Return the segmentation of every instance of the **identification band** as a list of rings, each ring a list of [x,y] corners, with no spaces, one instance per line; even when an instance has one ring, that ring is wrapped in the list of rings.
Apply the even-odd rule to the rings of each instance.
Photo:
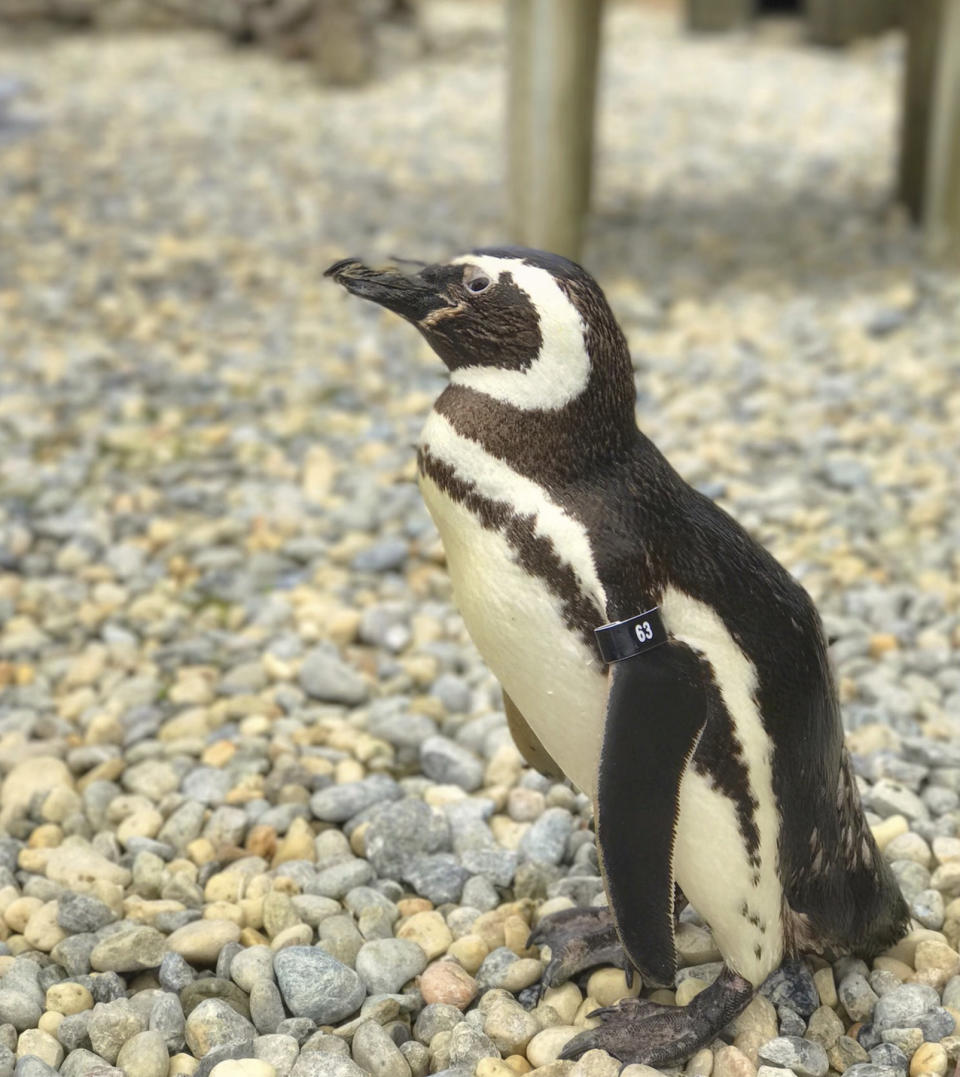
[[[631,618],[607,624],[594,630],[601,656],[606,663],[616,663],[668,642],[669,638],[660,614],[659,607],[655,607]]]

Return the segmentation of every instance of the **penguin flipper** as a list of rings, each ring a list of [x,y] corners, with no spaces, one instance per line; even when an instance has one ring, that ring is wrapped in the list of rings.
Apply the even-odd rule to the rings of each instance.
[[[596,818],[598,852],[618,932],[629,958],[649,982],[672,987],[676,973],[673,854],[678,813],[680,784],[707,721],[708,697],[701,659],[687,646],[673,641],[613,664],[597,783]]]

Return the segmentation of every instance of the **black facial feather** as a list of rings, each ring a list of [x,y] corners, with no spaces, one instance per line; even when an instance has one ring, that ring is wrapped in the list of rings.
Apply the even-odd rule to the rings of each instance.
[[[421,325],[420,330],[434,350],[451,371],[466,366],[488,366],[519,370],[526,370],[538,355],[542,342],[539,314],[526,292],[517,286],[509,272],[503,272],[496,284],[480,295],[470,295],[462,283],[450,289],[451,298],[458,301],[456,306]]]

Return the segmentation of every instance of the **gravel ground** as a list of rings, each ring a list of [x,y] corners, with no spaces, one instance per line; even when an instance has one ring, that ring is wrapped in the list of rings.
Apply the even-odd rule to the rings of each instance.
[[[436,536],[413,483],[412,441],[442,380],[438,364],[408,329],[321,280],[324,266],[347,253],[441,255],[501,238],[502,45],[496,4],[461,1],[426,5],[431,51],[416,62],[394,47],[378,83],[351,93],[318,90],[306,70],[199,35],[0,42],[0,75],[22,77],[28,89],[0,114],[0,1075],[285,1077],[454,1075],[612,1077],[618,1066],[598,1051],[574,1065],[554,1059],[590,1010],[628,991],[621,972],[604,968],[534,1000],[544,956],[525,939],[543,913],[603,899],[585,798],[526,769],[507,735],[498,689],[470,644],[452,604]],[[801,47],[783,27],[717,41],[687,41],[664,14],[615,6],[604,88],[596,215],[586,261],[605,286],[635,351],[641,422],[683,472],[753,529],[815,595],[830,631],[863,798],[917,919],[912,936],[875,962],[811,960],[774,980],[724,1037],[685,1068],[693,1076],[903,1077],[945,1073],[960,1055],[960,746],[960,506],[955,476],[960,443],[960,275],[929,267],[890,198],[900,49],[893,37],[839,55]],[[677,1001],[688,1001],[718,970],[710,932],[685,913]]]

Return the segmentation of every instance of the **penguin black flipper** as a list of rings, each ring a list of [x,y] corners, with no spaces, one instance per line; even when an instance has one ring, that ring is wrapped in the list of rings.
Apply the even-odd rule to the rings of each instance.
[[[710,703],[701,660],[688,646],[671,641],[613,664],[597,783],[596,825],[598,849],[613,914],[626,954],[648,982],[672,987],[676,972],[673,853],[681,782],[707,721]]]

